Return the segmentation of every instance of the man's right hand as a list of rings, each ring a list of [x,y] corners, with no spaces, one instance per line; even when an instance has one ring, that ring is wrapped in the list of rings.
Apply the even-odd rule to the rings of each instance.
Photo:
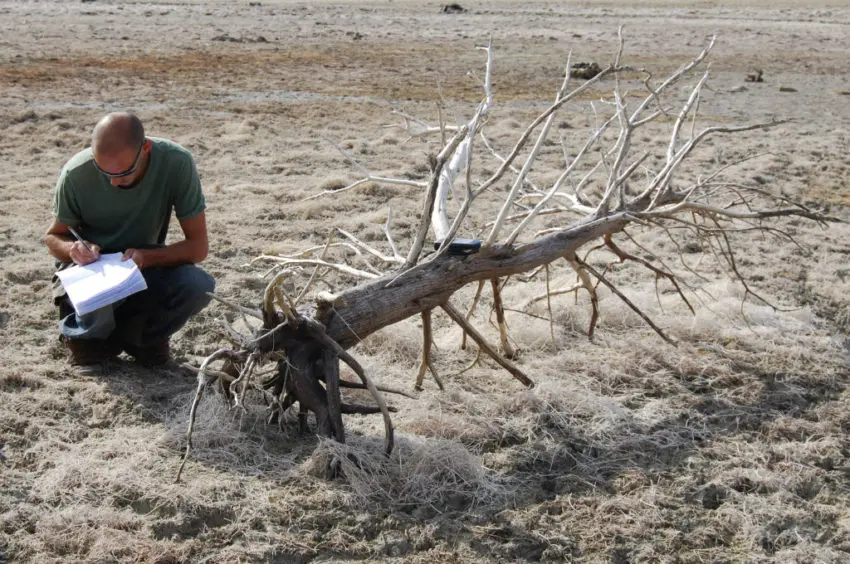
[[[69,253],[71,260],[78,265],[85,265],[94,262],[100,258],[100,247],[94,244],[86,242],[91,249],[91,253],[80,241],[73,241]]]

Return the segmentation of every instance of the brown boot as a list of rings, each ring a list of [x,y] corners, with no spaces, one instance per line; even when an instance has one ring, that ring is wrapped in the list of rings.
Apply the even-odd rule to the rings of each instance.
[[[72,339],[64,336],[62,340],[69,352],[69,363],[75,366],[86,366],[101,365],[121,352],[120,348],[116,348],[115,344],[109,340],[97,339]]]
[[[153,367],[162,365],[168,363],[171,359],[169,341],[166,339],[148,346],[138,346],[125,343],[123,348],[129,355],[134,357],[136,362],[146,367]]]

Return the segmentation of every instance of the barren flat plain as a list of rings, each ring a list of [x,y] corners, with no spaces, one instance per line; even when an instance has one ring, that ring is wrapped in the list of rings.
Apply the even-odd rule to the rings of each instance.
[[[850,405],[847,340],[850,327],[850,186],[850,8],[841,1],[462,1],[458,12],[431,1],[0,1],[0,558],[2,562],[287,562],[360,561],[430,562],[848,562],[850,555]],[[589,340],[590,301],[584,292],[534,299],[547,288],[542,271],[515,278],[505,287],[506,317],[518,367],[538,384],[528,390],[474,346],[460,347],[462,332],[440,313],[434,314],[434,363],[446,390],[427,377],[422,391],[413,392],[422,344],[421,320],[415,316],[369,336],[351,350],[374,380],[414,396],[390,395],[397,446],[389,459],[383,457],[382,417],[346,415],[347,447],[300,432],[294,412],[269,425],[259,395],[237,410],[211,389],[200,404],[192,451],[180,482],[175,484],[196,379],[188,370],[141,368],[124,355],[100,373],[84,373],[67,366],[50,297],[53,262],[42,243],[57,175],[65,161],[88,144],[93,125],[107,111],[134,110],[152,136],[171,138],[194,152],[206,197],[211,251],[203,266],[217,279],[217,294],[231,302],[257,308],[272,264],[253,260],[260,255],[290,255],[325,244],[338,227],[382,253],[391,253],[385,223],[402,252],[409,247],[425,195],[420,187],[374,182],[339,191],[365,174],[425,182],[441,134],[409,136],[402,114],[432,126],[466,124],[482,98],[487,54],[479,48],[491,45],[493,102],[486,129],[495,154],[507,154],[530,122],[555,99],[567,61],[608,64],[617,56],[619,27],[623,26],[623,62],[659,80],[698,55],[716,33],[716,44],[699,71],[674,89],[684,100],[707,67],[711,75],[700,96],[700,125],[730,125],[781,120],[775,127],[711,139],[681,170],[687,179],[727,166],[726,179],[802,203],[842,222],[775,218],[776,232],[730,232],[744,286],[715,249],[647,225],[633,231],[641,246],[685,279],[692,313],[664,279],[601,251],[591,260],[677,344],[666,343],[618,297],[600,285],[598,326]],[[558,176],[558,158],[574,153],[604,113],[614,80],[606,79],[557,114],[553,135],[528,179],[543,186]],[[172,338],[175,359],[195,366],[226,341],[221,326],[245,323],[216,301]],[[649,147],[646,167],[664,156],[675,112],[635,138]],[[464,227],[464,236],[481,237],[498,210],[500,185]],[[363,269],[376,258],[353,244],[332,247],[327,258]],[[496,344],[492,296],[486,290],[471,321]],[[499,165],[479,141],[471,181],[478,182]],[[552,288],[570,287],[576,275],[563,260],[546,273]],[[313,291],[337,291],[359,283],[357,277],[330,273]],[[328,480],[323,470],[333,456],[344,462],[342,475]],[[551,214],[540,229],[564,225],[575,217]],[[456,307],[468,308],[475,285],[455,295]]]

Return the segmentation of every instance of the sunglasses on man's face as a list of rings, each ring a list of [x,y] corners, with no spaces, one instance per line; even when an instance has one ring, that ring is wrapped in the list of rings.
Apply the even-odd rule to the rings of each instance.
[[[104,170],[93,159],[94,165],[99,172],[109,178],[122,178],[133,174],[137,169],[140,163],[143,148],[145,142],[143,141],[139,148],[133,165],[128,169],[119,173],[111,173]]]

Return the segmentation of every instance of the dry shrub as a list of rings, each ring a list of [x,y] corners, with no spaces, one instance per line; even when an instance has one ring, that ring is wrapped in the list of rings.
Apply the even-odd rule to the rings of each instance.
[[[305,465],[305,469],[314,475],[323,475],[330,466],[338,466],[341,478],[351,489],[353,504],[378,504],[385,507],[438,506],[450,505],[457,508],[490,503],[508,496],[509,490],[494,479],[483,467],[480,460],[458,443],[444,440],[397,437],[394,450],[388,458],[385,454],[383,441],[373,437],[350,437],[344,445],[329,439],[323,439]]]

